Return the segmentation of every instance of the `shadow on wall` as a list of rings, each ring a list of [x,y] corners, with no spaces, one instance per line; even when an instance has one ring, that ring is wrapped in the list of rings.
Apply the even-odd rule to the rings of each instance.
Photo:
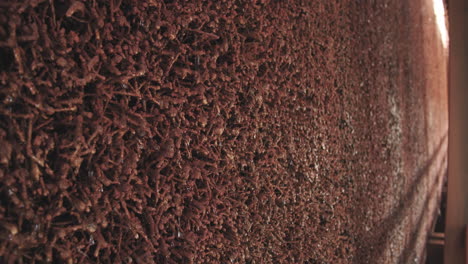
[[[409,211],[417,197],[418,192],[418,188],[427,174],[432,166],[436,165],[440,166],[440,164],[434,164],[441,153],[444,153],[442,160],[446,158],[447,154],[443,148],[449,135],[445,134],[440,141],[429,159],[424,166],[418,169],[414,182],[409,186],[413,186],[400,200],[397,206],[390,215],[385,218],[380,224],[362,236],[364,241],[379,241],[378,245],[374,245],[374,252],[384,252],[390,241],[392,239],[391,234],[402,222],[405,216],[409,215],[408,209]],[[410,241],[406,243],[404,248],[398,258],[398,263],[408,263],[411,252],[414,248],[420,233],[423,227],[424,213],[433,197],[436,193],[437,187],[444,178],[436,176],[437,180],[432,185],[425,200],[424,205],[416,223],[417,230],[412,232]],[[356,254],[358,262],[366,256],[369,256],[368,251],[370,247],[361,247]],[[438,169],[437,175],[441,174],[445,168],[443,167]]]

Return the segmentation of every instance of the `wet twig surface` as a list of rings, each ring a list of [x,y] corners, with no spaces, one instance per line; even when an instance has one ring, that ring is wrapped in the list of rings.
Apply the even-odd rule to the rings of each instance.
[[[394,157],[395,147],[376,136],[389,134],[387,100],[380,87],[388,87],[380,78],[370,79],[369,68],[395,75],[398,61],[392,57],[395,51],[377,55],[372,52],[381,46],[382,34],[397,31],[389,26],[374,32],[365,27],[368,16],[355,11],[360,8],[375,9],[374,5],[310,1],[285,3],[281,1],[197,1],[183,4],[176,1],[126,1],[30,0],[0,2],[0,261],[6,263],[233,263],[341,263],[352,261],[365,223],[352,214],[370,200],[377,205],[386,197],[378,192],[387,189],[393,181],[373,180],[390,169],[385,161]],[[370,66],[377,58],[385,63]]]

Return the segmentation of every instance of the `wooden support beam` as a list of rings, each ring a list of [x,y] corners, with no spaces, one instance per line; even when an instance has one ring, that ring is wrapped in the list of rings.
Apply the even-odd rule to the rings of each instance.
[[[464,0],[450,0],[449,11],[449,34],[450,38],[449,51],[450,55],[449,62],[449,133],[448,192],[445,237],[444,263],[449,264],[468,264],[466,245],[466,224],[468,224],[468,110],[468,1]]]
[[[427,244],[426,253],[426,263],[429,264],[441,264],[443,261],[444,243],[445,245],[444,238],[444,233],[439,233],[433,232],[429,237]]]

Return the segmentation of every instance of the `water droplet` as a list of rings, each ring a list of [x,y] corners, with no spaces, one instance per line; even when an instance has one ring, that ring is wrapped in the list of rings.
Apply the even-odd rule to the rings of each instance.
[[[95,245],[95,241],[93,236],[91,235],[89,239],[89,244],[92,245],[90,246]]]
[[[8,95],[5,100],[6,103],[12,103],[13,101],[13,97],[9,95]]]

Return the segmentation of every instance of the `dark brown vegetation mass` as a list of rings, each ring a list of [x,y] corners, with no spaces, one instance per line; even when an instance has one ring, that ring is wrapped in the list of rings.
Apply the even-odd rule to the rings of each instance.
[[[393,57],[396,51],[393,44],[401,40],[398,16],[389,11],[373,17],[380,5],[356,1],[257,1],[129,1],[129,0],[0,1],[0,262],[5,263],[132,263],[331,263],[358,262],[366,252],[361,250],[363,233],[370,228],[363,219],[370,210],[379,216],[379,204],[387,198],[385,192],[394,181],[377,176],[388,174],[398,143],[390,135],[399,120],[389,110],[388,98],[393,92],[387,82],[398,74],[397,67],[406,63]],[[370,21],[381,25],[374,32]]]

